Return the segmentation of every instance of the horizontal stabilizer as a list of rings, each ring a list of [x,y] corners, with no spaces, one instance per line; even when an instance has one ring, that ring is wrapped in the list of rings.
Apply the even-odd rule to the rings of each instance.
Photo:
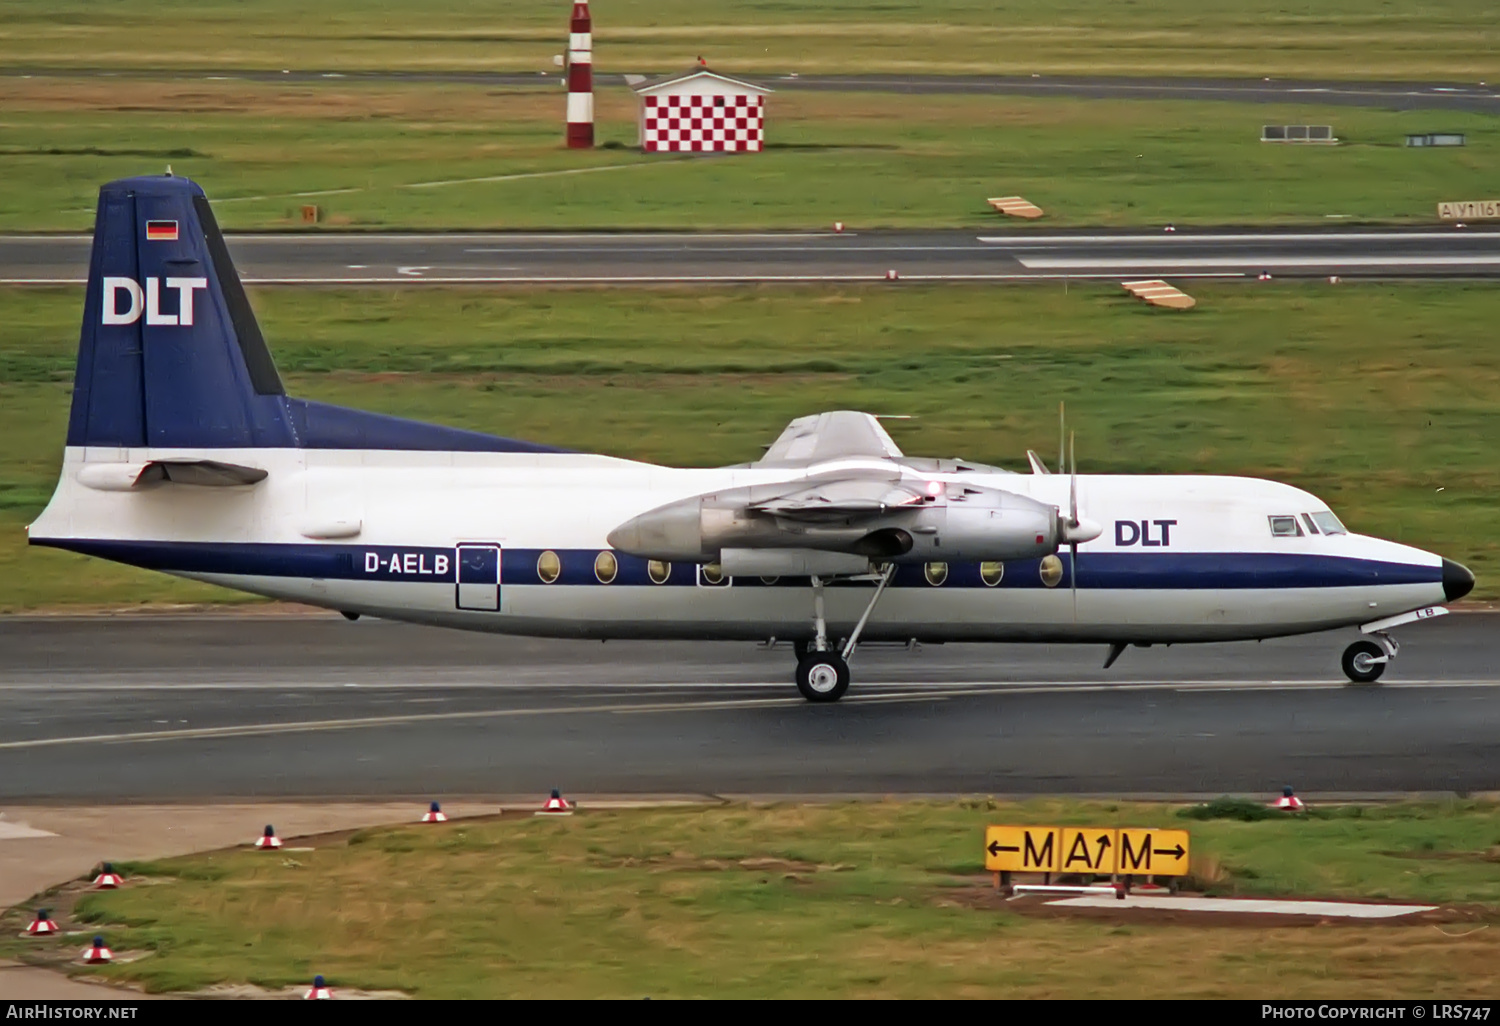
[[[156,460],[143,463],[109,463],[85,464],[79,471],[79,481],[86,486],[100,491],[130,491],[166,482],[190,485],[216,487],[253,485],[266,478],[269,473],[263,469],[212,460]]]

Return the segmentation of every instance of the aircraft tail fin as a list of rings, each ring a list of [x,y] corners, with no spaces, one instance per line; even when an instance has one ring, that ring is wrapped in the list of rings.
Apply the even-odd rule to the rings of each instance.
[[[193,181],[168,175],[118,180],[100,190],[68,438],[70,446],[196,448],[294,446],[298,444],[284,389],[203,190]]]
[[[120,179],[101,187],[67,441],[77,447],[193,449],[228,448],[302,448],[561,453],[554,447],[288,397],[204,192],[194,181],[169,175]]]

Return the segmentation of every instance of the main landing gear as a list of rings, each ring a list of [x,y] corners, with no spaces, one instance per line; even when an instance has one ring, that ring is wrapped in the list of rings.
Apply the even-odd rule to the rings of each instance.
[[[896,566],[892,564],[886,566],[877,579],[875,591],[853,630],[840,649],[830,646],[826,627],[824,590],[827,581],[817,575],[811,578],[814,596],[814,639],[809,643],[797,645],[796,683],[800,693],[810,702],[833,702],[842,697],[849,687],[851,677],[848,663],[875,607],[895,574]]]

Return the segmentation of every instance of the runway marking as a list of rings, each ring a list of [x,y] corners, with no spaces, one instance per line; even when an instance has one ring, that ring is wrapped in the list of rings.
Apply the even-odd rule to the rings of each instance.
[[[886,280],[883,273],[781,275],[708,275],[502,276],[496,275],[407,277],[403,276],[243,278],[245,285],[321,285],[364,286],[389,284],[414,285],[564,284],[692,284],[873,282]],[[1014,272],[978,274],[907,274],[902,280],[908,282],[975,281],[1114,280],[1118,274],[1085,272],[1067,274]],[[0,278],[0,285],[84,285],[87,279]],[[1198,278],[1244,278],[1249,272],[1206,272],[1178,276]]]
[[[1143,243],[1184,246],[1195,244],[1230,242],[1318,242],[1417,241],[1500,240],[1500,232],[1479,230],[1462,232],[1451,229],[1445,231],[1393,232],[1284,232],[1215,234],[1211,232],[1195,233],[1190,231],[1173,233],[1104,235],[1021,235],[979,236],[978,241],[991,244],[1139,244]]]
[[[730,699],[695,702],[679,702],[648,704],[626,703],[520,709],[481,710],[457,712],[356,717],[336,719],[117,733],[0,742],[0,750],[20,750],[82,744],[150,743],[164,741],[266,736],[442,722],[553,715],[625,714],[697,711],[708,709],[798,707],[808,704],[799,695],[774,698]],[[976,692],[971,688],[946,691],[924,691],[845,699],[845,704],[877,704],[901,701],[919,702]]]
[[[82,693],[221,692],[253,691],[268,692],[326,692],[339,691],[396,692],[420,690],[475,691],[686,690],[749,689],[790,690],[788,681],[732,681],[724,680],[629,682],[520,682],[416,680],[397,682],[304,682],[281,680],[170,683],[50,683],[41,681],[0,684],[0,692]],[[948,691],[958,688],[981,689],[994,694],[1166,690],[1197,692],[1368,688],[1373,691],[1414,688],[1500,688],[1500,679],[1417,679],[1381,682],[1374,685],[1358,685],[1335,678],[1298,680],[1270,680],[1105,681],[1097,680],[1053,681],[973,681],[941,683],[926,681],[879,681],[858,683],[850,701],[862,698],[864,692],[894,689]]]
[[[1274,267],[1387,267],[1398,269],[1415,266],[1443,266],[1500,265],[1500,254],[1477,254],[1457,256],[1413,254],[1385,256],[1366,256],[1331,254],[1324,256],[1297,256],[1286,254],[1267,254],[1217,257],[1146,257],[1138,258],[1040,257],[1015,256],[1024,267],[1042,269],[1058,269],[1071,267],[1128,270],[1172,270],[1182,268],[1232,267],[1241,266]]]

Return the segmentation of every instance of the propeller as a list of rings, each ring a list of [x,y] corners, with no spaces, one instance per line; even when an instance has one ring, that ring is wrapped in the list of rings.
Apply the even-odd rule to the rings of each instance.
[[[1070,553],[1069,572],[1075,622],[1077,615],[1078,544],[1100,537],[1103,529],[1100,525],[1079,516],[1077,481],[1075,436],[1070,433],[1067,437],[1067,452],[1070,477],[1069,496],[1069,510],[1067,518],[1061,525],[1060,540],[1068,544]]]

